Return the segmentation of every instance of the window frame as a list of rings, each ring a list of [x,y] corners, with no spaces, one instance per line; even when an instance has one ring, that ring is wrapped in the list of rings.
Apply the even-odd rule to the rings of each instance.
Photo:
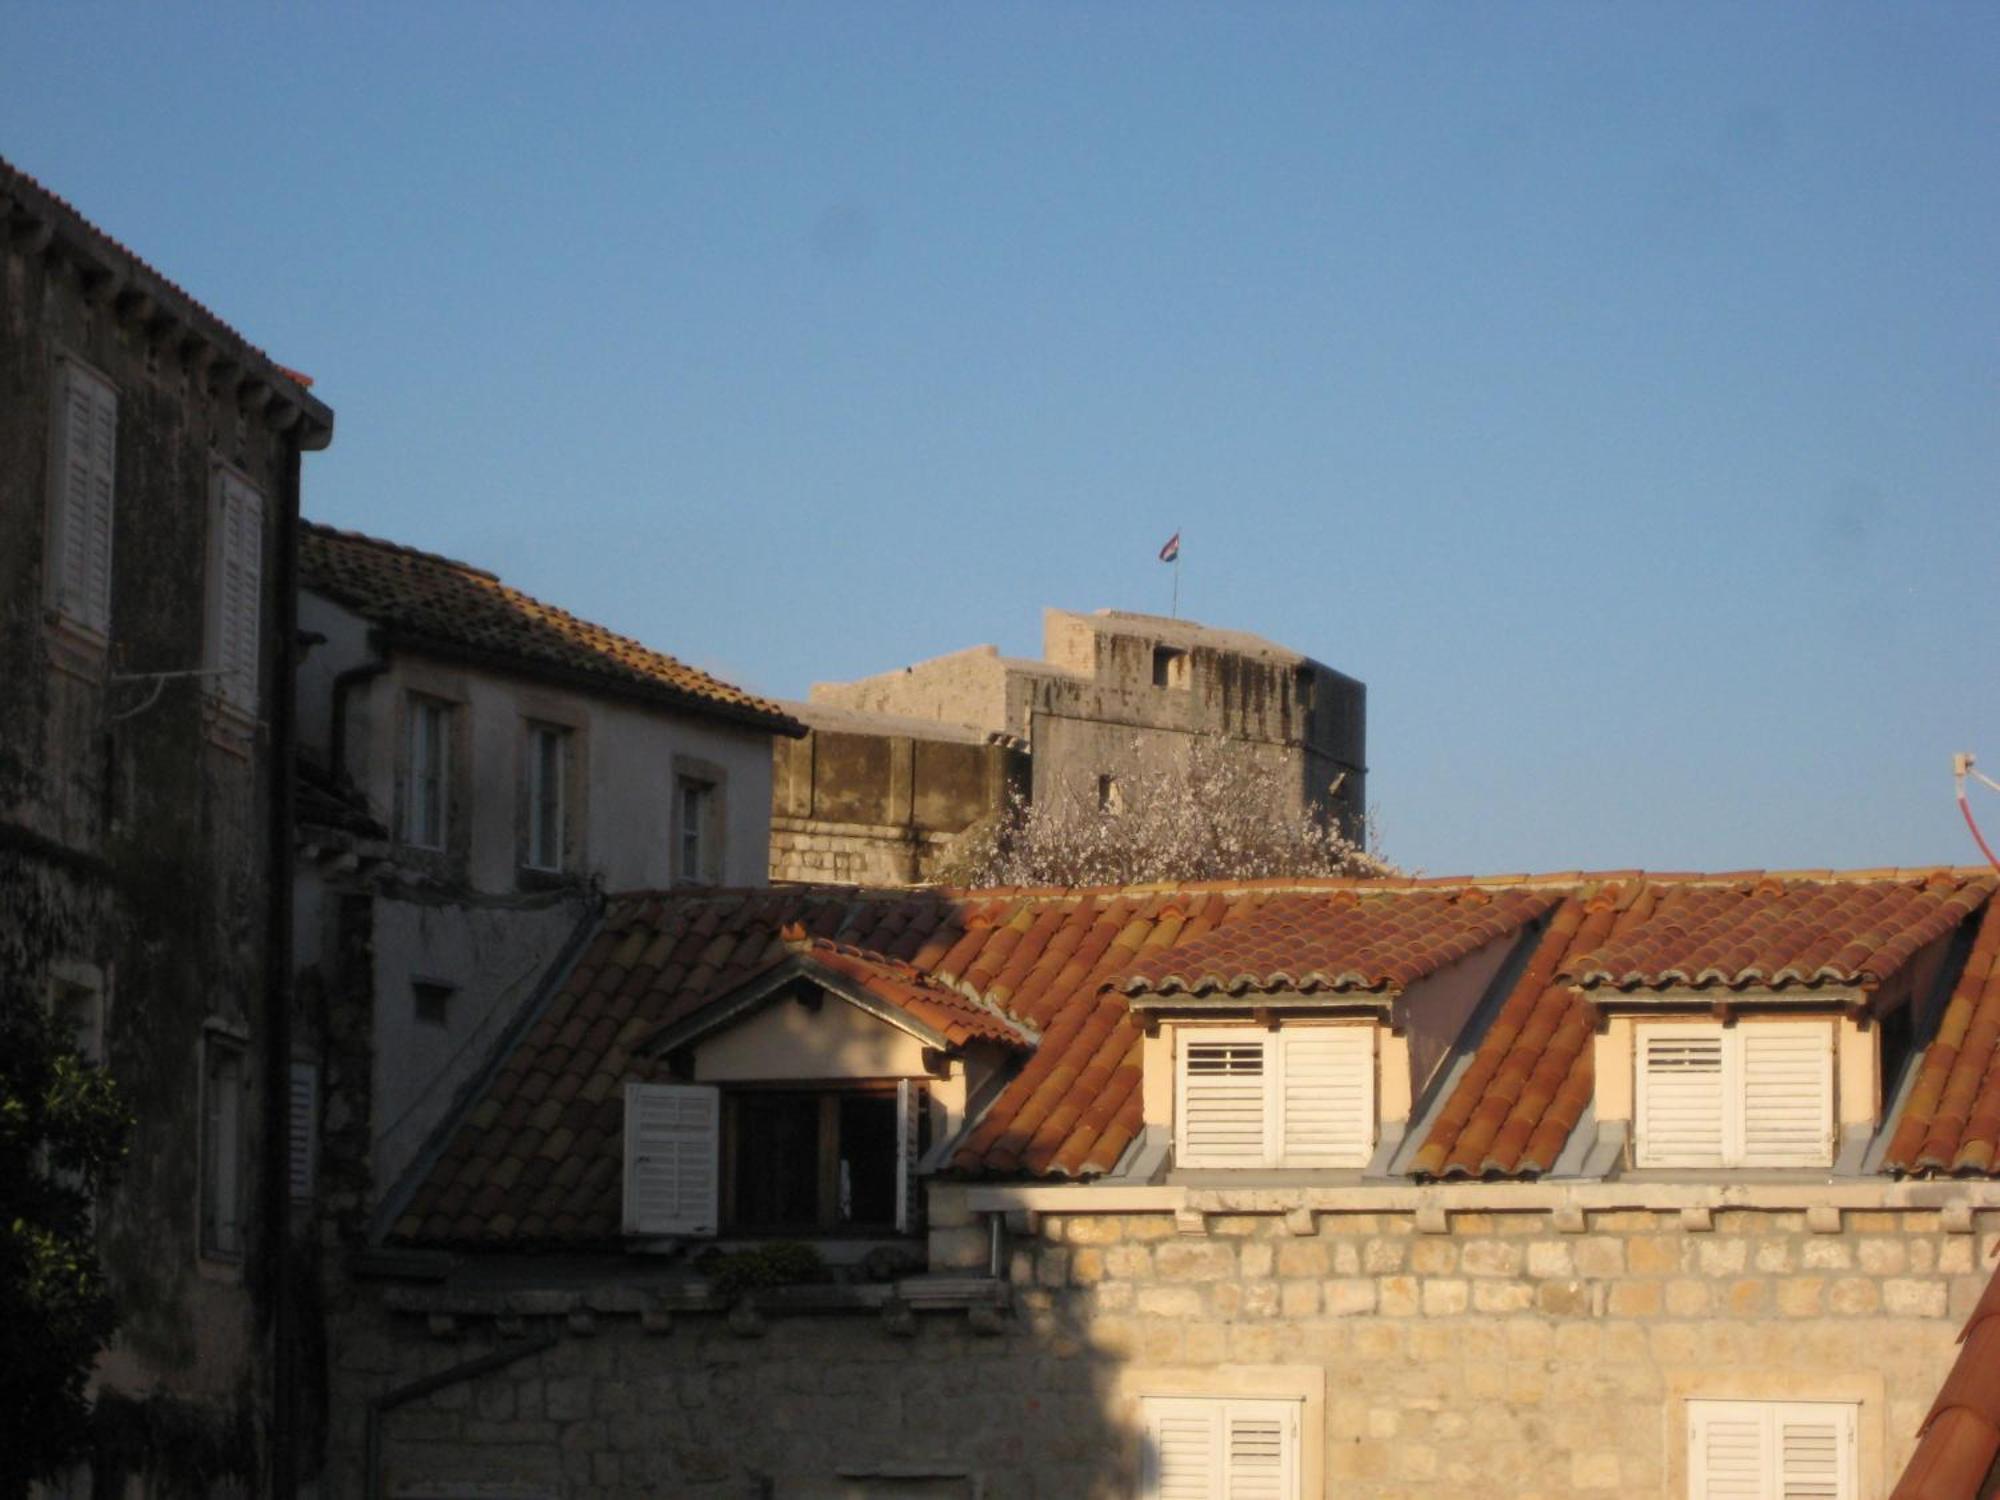
[[[1179,1169],[1203,1171],[1282,1170],[1354,1170],[1367,1167],[1381,1139],[1379,1023],[1371,1018],[1351,1021],[1292,1022],[1276,1027],[1245,1025],[1174,1027],[1174,1165]],[[1343,1043],[1359,1037],[1367,1055],[1358,1075],[1362,1098],[1355,1112],[1364,1119],[1361,1135],[1334,1150],[1312,1153],[1292,1149],[1290,1127],[1292,1052],[1308,1043],[1333,1040],[1336,1034]],[[1256,1158],[1201,1149],[1192,1140],[1189,1092],[1193,1048],[1212,1045],[1239,1048],[1255,1045],[1260,1051],[1261,1136]]]
[[[247,1255],[246,1115],[251,1087],[248,1038],[236,1028],[211,1023],[204,1031],[200,1053],[199,1092],[199,1178],[197,1194],[197,1245],[203,1259],[239,1267]],[[219,1061],[233,1062],[233,1082],[220,1075]],[[217,1211],[226,1201],[230,1211],[226,1220]]]
[[[204,651],[205,687],[211,701],[224,710],[246,719],[255,719],[261,705],[267,497],[242,470],[217,459],[212,463],[207,556],[207,596]],[[246,583],[231,590],[239,571]]]
[[[117,501],[117,457],[121,391],[104,373],[75,355],[61,354],[56,359],[55,404],[49,430],[49,479],[44,504],[44,603],[58,628],[100,647],[109,641],[114,578]],[[108,406],[108,452],[89,456],[83,541],[74,542],[69,479],[76,462],[73,390],[84,390],[91,406],[90,425],[97,426]],[[73,599],[65,581],[66,557],[74,544],[81,548],[81,600]],[[93,543],[100,551],[93,559]]]
[[[573,815],[571,785],[575,755],[575,730],[568,725],[532,718],[526,722],[524,781],[525,808],[521,860],[521,868],[543,874],[563,874],[571,868],[572,819]],[[543,814],[553,794],[553,849],[544,846]],[[552,742],[556,751],[553,781],[544,754],[544,744]]]
[[[1632,1164],[1635,1170],[1688,1171],[1787,1170],[1820,1171],[1832,1167],[1839,1154],[1840,1104],[1839,1026],[1835,1019],[1821,1015],[1745,1019],[1732,1024],[1690,1018],[1637,1021],[1632,1030]],[[1819,1052],[1824,1110],[1819,1129],[1823,1150],[1811,1156],[1757,1149],[1750,1138],[1757,1124],[1751,1119],[1750,1098],[1753,1082],[1750,1038],[1783,1027],[1815,1030],[1825,1041]],[[1658,1085],[1648,1059],[1651,1042],[1717,1041],[1719,1118],[1714,1122],[1719,1143],[1714,1160],[1660,1145],[1651,1117],[1660,1106]]]
[[[674,851],[674,880],[676,884],[720,884],[719,851],[712,848],[712,827],[718,816],[718,788],[716,782],[690,772],[676,772],[673,817]]]
[[[881,1238],[916,1233],[921,1225],[921,1203],[916,1168],[929,1144],[929,1099],[922,1079],[806,1079],[727,1085],[720,1090],[718,1223],[723,1234],[796,1238]],[[811,1097],[818,1102],[815,1143],[820,1166],[816,1189],[816,1212],[813,1222],[749,1223],[742,1218],[735,1187],[743,1149],[741,1113],[745,1099],[782,1094]],[[842,1221],[839,1214],[839,1180],[827,1167],[840,1161],[840,1103],[853,1098],[891,1099],[896,1105],[895,1216],[889,1221]],[[824,1133],[830,1125],[834,1133],[829,1141]]]
[[[452,832],[453,749],[459,705],[451,699],[417,689],[407,689],[403,698],[399,841],[408,848],[441,855],[450,851]],[[425,805],[423,793],[431,780],[435,781],[436,826],[433,839],[425,839],[420,823]],[[430,762],[419,763],[419,724],[433,723],[422,740]]]

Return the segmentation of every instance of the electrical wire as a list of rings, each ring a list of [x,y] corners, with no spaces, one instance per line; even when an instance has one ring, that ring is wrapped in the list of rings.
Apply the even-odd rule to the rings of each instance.
[[[1956,797],[1960,811],[1975,842],[1984,856],[1996,871],[2000,871],[2000,861],[1983,836],[1973,815],[1966,793],[1965,781],[1968,774],[1990,788],[2000,792],[2000,784],[1972,768],[1972,757],[1967,753],[1954,758],[1954,778]]]

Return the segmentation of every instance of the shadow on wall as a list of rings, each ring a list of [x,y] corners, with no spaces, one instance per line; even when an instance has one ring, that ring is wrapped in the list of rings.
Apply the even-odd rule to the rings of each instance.
[[[1141,1409],[1119,1374],[1136,1351],[1093,1346],[1082,1331],[1091,1318],[1073,1298],[1018,1288],[1013,1312],[996,1317],[960,1311],[814,1314],[578,1312],[546,1317],[463,1318],[382,1311],[342,1339],[331,1494],[435,1500],[471,1496],[532,1500],[594,1500],[667,1495],[735,1500],[1127,1500],[1140,1493]],[[419,1392],[380,1415],[381,1488],[365,1485],[368,1402],[415,1384]],[[422,1388],[465,1365],[471,1377]],[[547,1292],[496,1299],[530,1307]],[[584,1306],[627,1299],[584,1292]]]

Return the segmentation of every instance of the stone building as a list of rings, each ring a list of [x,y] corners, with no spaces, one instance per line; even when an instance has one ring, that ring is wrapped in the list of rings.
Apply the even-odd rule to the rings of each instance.
[[[1193,735],[1222,736],[1243,754],[1277,766],[1302,807],[1321,807],[1359,838],[1365,811],[1365,687],[1353,678],[1256,636],[1157,616],[1106,610],[1088,614],[1045,610],[1043,661],[1007,658],[985,645],[854,682],[813,684],[810,703],[793,707],[814,733],[775,749],[772,878],[817,881],[859,879],[911,882],[933,877],[953,835],[1002,806],[1007,788],[1020,785],[1035,802],[1067,797],[1094,806],[1117,800],[1121,782],[1179,764]]]
[[[511,588],[486,569],[374,538],[307,522],[301,532],[299,621],[310,645],[296,675],[303,795],[296,882],[299,986],[311,1004],[315,1040],[329,1067],[330,1132],[351,1134],[363,1150],[333,1150],[323,1201],[340,1218],[364,1217],[409,1162],[542,975],[595,915],[602,888],[761,884],[766,869],[772,740],[803,731],[776,706],[664,654]]]
[[[1880,1497],[1909,1457],[2000,1241],[2000,923],[1991,871],[1942,870],[1229,884],[1092,891],[788,891],[620,896],[532,1003],[333,1284],[336,1416],[328,1482],[339,1493],[603,1496],[1104,1497],[1520,1495]]]
[[[296,1302],[288,1144],[292,1015],[288,1004],[292,580],[302,456],[329,443],[333,417],[298,374],[278,366],[181,289],[17,169],[0,161],[0,851],[0,982],[6,1004],[50,1004],[72,1027],[84,1055],[110,1071],[138,1122],[121,1179],[96,1202],[96,1238],[123,1323],[91,1379],[96,1404],[91,1463],[68,1484],[77,1495],[290,1494],[301,1438],[296,1384],[305,1318]]]

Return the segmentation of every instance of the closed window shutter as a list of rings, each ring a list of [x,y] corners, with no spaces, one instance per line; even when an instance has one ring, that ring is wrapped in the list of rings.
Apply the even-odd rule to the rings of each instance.
[[[914,1233],[922,1223],[921,1183],[917,1173],[924,1095],[921,1085],[911,1079],[901,1079],[897,1085],[897,1129],[898,1149],[896,1191],[896,1227],[899,1233]]]
[[[1191,1400],[1150,1400],[1145,1403],[1145,1447],[1142,1481],[1143,1500],[1220,1500],[1224,1497],[1222,1403]]]
[[[1855,1410],[1849,1406],[1828,1406],[1821,1408],[1800,1404],[1779,1407],[1775,1415],[1779,1500],[1849,1500],[1855,1492]]]
[[[319,1074],[317,1065],[309,1062],[291,1064],[289,1087],[288,1173],[290,1197],[295,1202],[308,1202],[314,1194]]]
[[[218,592],[214,666],[225,673],[218,680],[218,691],[232,705],[254,713],[258,701],[259,649],[262,555],[262,496],[229,471],[218,471],[219,502]]]
[[[1689,1489],[1691,1500],[1853,1500],[1857,1492],[1855,1469],[1855,1408],[1847,1403],[1695,1401],[1689,1403]]]
[[[1680,1027],[1648,1026],[1638,1029],[1638,1119],[1636,1163],[1639,1167],[1708,1167],[1724,1165],[1727,1151],[1726,1113],[1729,1096],[1725,1075],[1724,1035],[1720,1027]]]
[[[56,607],[65,617],[103,634],[109,629],[116,459],[117,394],[109,385],[72,363],[65,366],[53,559]]]
[[[1742,1165],[1758,1167],[1825,1166],[1832,1162],[1833,1027],[1821,1021],[1740,1025],[1737,1030],[1743,1060]]]
[[[717,1091],[710,1086],[631,1083],[625,1088],[624,1232],[641,1235],[713,1235],[717,1224],[719,1101]]]
[[[1149,1398],[1144,1403],[1145,1446],[1142,1465],[1143,1500],[1299,1500],[1299,1403],[1294,1401]]]
[[[1365,1167],[1372,1154],[1375,1136],[1373,1026],[1319,1026],[1288,1029],[1279,1033],[1282,1070],[1282,1129],[1281,1164],[1288,1166]]]
[[[1270,1136],[1267,1086],[1271,1051],[1265,1038],[1238,1037],[1225,1040],[1185,1040],[1179,1074],[1177,1161],[1184,1166],[1246,1167],[1266,1164]]]
[[[1226,1446],[1225,1459],[1227,1500],[1292,1500],[1296,1493],[1296,1408],[1274,1403],[1232,1403],[1226,1412]]]

